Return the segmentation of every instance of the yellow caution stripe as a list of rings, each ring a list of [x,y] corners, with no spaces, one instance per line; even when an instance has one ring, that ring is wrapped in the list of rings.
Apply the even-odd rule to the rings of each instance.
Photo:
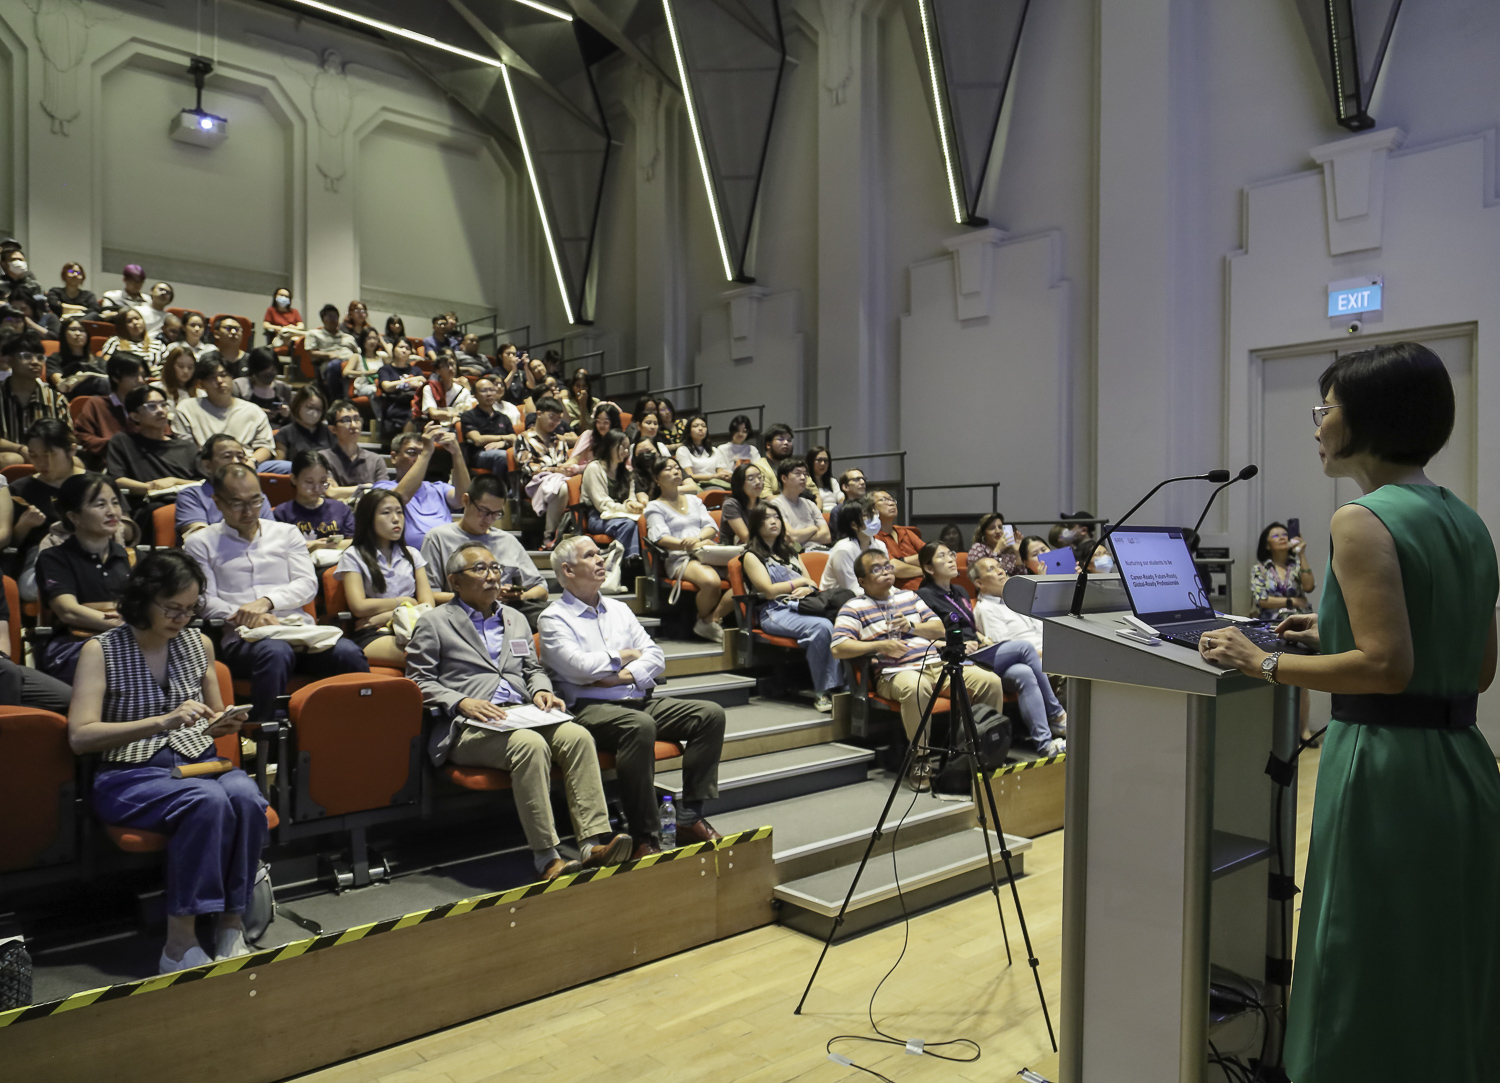
[[[0,1012],[0,1027],[42,1018],[104,1002],[168,988],[174,985],[232,974],[249,967],[254,968],[450,916],[512,903],[588,882],[768,838],[773,830],[768,826],[732,834],[710,842],[701,842],[631,860],[616,866],[587,869],[580,873],[437,906],[429,909],[289,943],[283,946],[254,952],[249,955],[171,973],[72,994],[63,999]]]
[[[1021,762],[1007,765],[989,773],[988,777],[992,779],[998,777],[1065,762],[1067,753],[1063,752],[1044,758],[1029,762]]]

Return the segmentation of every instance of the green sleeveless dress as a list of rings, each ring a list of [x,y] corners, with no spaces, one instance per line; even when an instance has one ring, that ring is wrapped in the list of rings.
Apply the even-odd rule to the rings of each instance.
[[[1419,1079],[1456,1083],[1500,1081],[1500,775],[1494,753],[1477,727],[1451,731],[1332,722],[1329,726],[1321,756],[1288,1017],[1285,1063],[1293,1083],[1402,1083]],[[1493,543],[1479,515],[1445,488],[1390,484],[1356,501],[1377,515],[1395,540],[1416,656],[1409,692],[1450,697],[1475,692],[1500,583]],[[1344,601],[1330,562],[1318,618],[1325,655],[1355,648]]]

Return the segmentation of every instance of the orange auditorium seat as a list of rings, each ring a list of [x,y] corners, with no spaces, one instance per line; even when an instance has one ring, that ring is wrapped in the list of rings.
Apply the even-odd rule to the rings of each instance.
[[[0,826],[0,873],[68,861],[75,852],[75,824],[73,810],[76,763],[67,738],[67,720],[60,715],[27,707],[0,706]]]

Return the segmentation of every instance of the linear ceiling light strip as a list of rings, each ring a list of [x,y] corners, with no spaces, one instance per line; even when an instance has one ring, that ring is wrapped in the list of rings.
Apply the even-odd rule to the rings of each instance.
[[[369,27],[455,55],[494,67],[503,67],[502,62],[497,59],[440,41],[427,35],[362,15],[315,0],[289,0],[297,5]]]
[[[575,322],[566,280],[564,276],[547,211],[518,102],[512,84],[508,66],[502,66],[502,76],[530,181],[534,194],[550,257],[558,283],[567,321],[571,325]]]
[[[958,188],[950,143],[949,125],[944,109],[944,98],[933,44],[927,0],[919,0],[918,4],[922,26],[925,51],[934,100],[941,146],[955,221],[963,225],[968,220]]]
[[[517,2],[561,20],[572,22],[574,18],[571,14],[535,0],[515,0]]]
[[[725,238],[714,184],[704,146],[687,68],[678,35],[671,0],[661,0],[675,57],[691,130],[710,206],[711,214],[726,280],[734,281],[735,275]]]

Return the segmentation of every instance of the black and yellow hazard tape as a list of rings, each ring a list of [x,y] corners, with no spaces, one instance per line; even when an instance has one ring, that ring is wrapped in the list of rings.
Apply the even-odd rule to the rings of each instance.
[[[988,774],[991,779],[1012,774],[1065,762],[1066,758],[1065,752],[1032,761],[1008,764]]]
[[[73,994],[63,999],[0,1012],[0,1027],[48,1017],[95,1004],[165,989],[175,985],[232,974],[248,968],[259,967],[378,935],[435,921],[450,916],[482,910],[565,890],[569,887],[691,857],[706,852],[714,852],[769,837],[773,829],[767,826],[642,857],[614,866],[584,870],[580,873],[449,903],[402,916],[296,941],[280,947],[253,952],[248,955],[172,973]]]

